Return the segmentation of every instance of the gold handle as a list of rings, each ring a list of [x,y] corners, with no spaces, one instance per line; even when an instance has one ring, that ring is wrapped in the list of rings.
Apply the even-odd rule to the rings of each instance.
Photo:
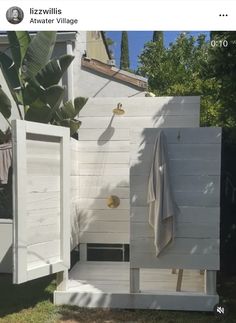
[[[108,197],[107,202],[107,206],[110,208],[117,208],[120,204],[120,200],[118,196],[112,195]]]
[[[114,110],[113,108],[113,113],[116,115],[123,115],[125,112],[124,108],[123,110],[122,108],[122,104],[120,103],[118,103],[116,108]]]

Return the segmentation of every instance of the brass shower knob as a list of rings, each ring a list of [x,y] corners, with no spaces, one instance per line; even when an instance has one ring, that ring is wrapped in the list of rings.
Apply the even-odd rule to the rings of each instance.
[[[116,208],[120,205],[120,201],[119,197],[115,196],[116,195],[112,195],[108,197],[107,202],[107,206],[110,208]]]

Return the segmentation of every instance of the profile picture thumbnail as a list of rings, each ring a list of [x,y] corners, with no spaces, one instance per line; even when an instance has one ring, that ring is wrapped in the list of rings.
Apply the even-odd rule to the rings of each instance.
[[[19,7],[14,6],[14,7],[9,8],[6,13],[6,17],[9,23],[14,24],[18,24],[22,21],[24,17],[24,13],[22,9]]]

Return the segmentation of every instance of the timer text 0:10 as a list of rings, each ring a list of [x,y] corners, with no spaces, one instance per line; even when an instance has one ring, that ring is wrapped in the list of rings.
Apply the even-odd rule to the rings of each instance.
[[[227,40],[211,40],[210,45],[211,43],[211,47],[228,47],[229,44]]]

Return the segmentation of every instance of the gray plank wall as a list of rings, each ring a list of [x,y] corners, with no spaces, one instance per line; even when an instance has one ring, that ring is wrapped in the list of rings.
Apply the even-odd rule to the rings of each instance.
[[[199,119],[200,97],[162,97],[160,98],[95,98],[89,99],[86,105],[82,110],[80,114],[80,118],[82,125],[79,131],[78,159],[79,171],[79,186],[80,196],[79,201],[80,233],[80,242],[85,243],[129,243],[130,239],[130,177],[130,156],[131,152],[130,139],[130,131],[132,128],[141,129],[148,127],[199,127]],[[108,208],[106,202],[109,195],[117,195],[120,199],[120,206],[115,209]],[[112,110],[117,107],[118,102],[122,103],[125,113],[123,116],[113,116]]]
[[[164,129],[168,144],[168,154],[170,165],[170,177],[175,199],[180,211],[177,217],[176,236],[174,242],[163,250],[159,257],[155,257],[153,231],[148,222],[147,186],[155,139],[159,130],[155,129],[145,129],[141,131],[133,131],[131,138],[131,232],[131,268],[173,268],[204,269],[215,270],[219,269],[219,234],[220,212],[220,174],[221,152],[221,128],[178,128],[176,129]]]

